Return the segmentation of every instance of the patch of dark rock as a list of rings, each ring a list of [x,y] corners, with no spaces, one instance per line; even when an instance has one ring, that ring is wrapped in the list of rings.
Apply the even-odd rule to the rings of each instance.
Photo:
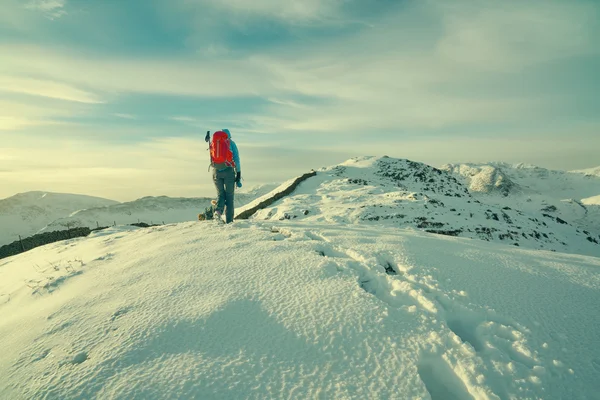
[[[348,182],[352,184],[354,184],[366,186],[369,184],[366,180],[362,179],[348,179]]]
[[[551,205],[546,207],[545,207],[541,209],[541,211],[546,212],[553,212],[557,211],[557,207],[553,205]]]
[[[591,242],[596,244],[600,244],[595,238],[588,236],[586,239]]]
[[[499,221],[499,218],[497,214],[492,212],[489,210],[487,210],[485,214],[487,219],[492,219],[496,221]]]
[[[513,209],[507,206],[505,207],[503,207],[502,210],[511,210]]]
[[[515,237],[509,232],[507,233],[502,233],[498,235],[498,236],[500,240],[504,240],[508,239],[515,240]]]
[[[477,227],[476,226],[475,231],[479,236],[485,238],[483,239],[488,240],[492,237],[492,233],[497,231],[496,229],[487,227]]]
[[[130,224],[130,226],[134,226],[142,228],[146,228],[151,227],[160,226],[160,224],[150,224],[142,222],[138,222],[140,223],[134,223]]]
[[[423,229],[426,228],[440,228],[444,226],[445,224],[440,222],[422,221],[417,224],[417,228]]]
[[[458,236],[463,231],[460,229],[456,229],[458,230],[424,230],[429,233],[444,235],[449,236]]]
[[[439,205],[443,207],[444,207],[444,203],[438,200],[434,199],[430,199],[429,198],[428,203],[435,205]]]
[[[512,224],[512,220],[509,215],[504,212],[502,212],[503,219],[504,219],[506,223],[511,224]]]

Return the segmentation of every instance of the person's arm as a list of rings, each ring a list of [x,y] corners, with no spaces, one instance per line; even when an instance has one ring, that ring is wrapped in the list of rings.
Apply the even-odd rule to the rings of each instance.
[[[241,176],[241,166],[238,148],[235,142],[231,141],[231,148],[233,155],[233,160],[235,164],[237,173],[236,178],[236,182]]]

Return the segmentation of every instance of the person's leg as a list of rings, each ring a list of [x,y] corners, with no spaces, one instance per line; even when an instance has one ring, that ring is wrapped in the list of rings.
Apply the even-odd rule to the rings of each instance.
[[[217,192],[217,203],[215,209],[219,214],[223,214],[223,212],[225,205],[225,183],[221,172],[215,170],[213,174],[213,179]]]
[[[234,203],[235,173],[233,168],[230,168],[225,171],[227,173],[224,177],[225,205],[226,203],[226,222],[229,223],[233,222],[234,214]]]

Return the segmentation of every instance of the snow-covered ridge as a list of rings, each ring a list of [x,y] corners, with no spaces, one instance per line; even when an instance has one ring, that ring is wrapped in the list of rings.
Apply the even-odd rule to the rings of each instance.
[[[456,175],[447,169],[443,170],[413,161],[390,158],[360,157],[335,166],[319,170],[317,175],[304,182],[291,194],[254,214],[253,218],[257,220],[283,220],[287,219],[350,224],[375,223],[387,226],[419,229],[434,233],[500,242],[517,246],[558,251],[600,255],[600,232],[585,225],[580,225],[578,219],[563,217],[558,208],[544,207],[544,202],[536,203],[535,209],[524,209],[499,202],[498,197],[512,202],[521,192],[513,189],[525,186],[500,171],[492,172],[482,167],[476,175],[482,174],[487,178],[478,180],[484,186],[500,187],[508,191],[488,190],[486,194],[498,193],[489,200],[469,191],[460,181],[462,175]],[[583,213],[591,214],[576,202],[561,206],[581,209]],[[538,175],[547,175],[534,168],[527,167],[528,171]],[[476,169],[459,169],[470,174]],[[285,184],[264,198],[283,189]],[[529,204],[524,198],[522,203]]]
[[[64,217],[83,209],[119,204],[117,201],[97,197],[82,195],[35,191],[15,195],[5,199],[0,200],[0,246],[17,240],[19,235],[25,237],[35,234],[46,225],[59,218]]]
[[[57,219],[41,230],[48,231],[63,229],[68,226],[75,227],[87,227],[94,228],[98,226],[106,226],[136,223],[140,221],[148,223],[174,223],[188,221],[197,219],[197,215],[210,205],[212,198],[205,197],[191,198],[177,198],[165,196],[148,196],[133,201],[110,205],[102,207],[95,207],[73,213],[67,217]],[[236,207],[246,204],[271,189],[275,185],[264,185],[245,192],[236,193],[234,200]]]
[[[574,170],[570,172],[577,173],[595,176],[600,177],[600,166],[598,167],[593,168],[578,170]]]

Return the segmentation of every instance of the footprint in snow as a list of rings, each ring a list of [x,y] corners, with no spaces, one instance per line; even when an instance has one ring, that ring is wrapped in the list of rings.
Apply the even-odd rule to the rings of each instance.
[[[453,368],[440,356],[431,354],[427,354],[421,356],[417,366],[417,371],[420,378],[424,384],[432,400],[467,400],[474,398],[469,392],[465,383],[457,374]]]

